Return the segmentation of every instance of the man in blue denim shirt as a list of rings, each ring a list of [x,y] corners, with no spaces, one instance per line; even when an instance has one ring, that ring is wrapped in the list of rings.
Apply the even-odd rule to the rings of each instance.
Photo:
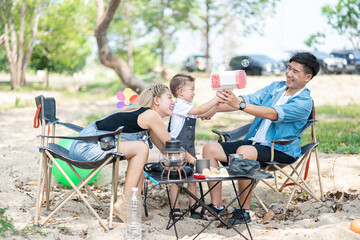
[[[312,109],[312,98],[309,91],[305,86],[318,72],[320,68],[320,64],[314,55],[304,52],[295,54],[290,60],[286,73],[286,81],[275,82],[264,88],[252,94],[236,97],[231,90],[222,90],[216,94],[227,104],[219,105],[218,111],[225,112],[239,110],[255,116],[255,118],[250,128],[248,133],[243,140],[235,142],[215,143],[206,144],[203,149],[203,158],[209,158],[211,162],[211,166],[217,166],[217,161],[227,164],[229,154],[235,153],[242,154],[244,158],[256,160],[263,164],[270,161],[271,151],[271,141],[278,139],[291,139],[297,136],[307,121]],[[275,144],[275,157],[277,162],[289,163],[301,155],[300,144],[301,139],[297,139],[292,143],[286,146],[283,146]],[[251,221],[249,212],[250,198],[245,201],[246,192],[240,198],[244,211],[242,215],[239,208],[235,208],[232,216],[228,222],[233,225]],[[220,184],[211,191],[211,196],[212,202],[209,206],[219,213],[222,209],[221,185]],[[239,192],[246,188],[250,181],[238,181]],[[210,188],[214,183],[209,183]]]

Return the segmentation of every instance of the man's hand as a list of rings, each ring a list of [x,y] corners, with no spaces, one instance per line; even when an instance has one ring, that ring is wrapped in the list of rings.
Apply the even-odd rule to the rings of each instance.
[[[232,107],[236,109],[239,109],[239,105],[241,101],[231,90],[225,89],[221,91],[217,91],[217,95],[223,102]]]

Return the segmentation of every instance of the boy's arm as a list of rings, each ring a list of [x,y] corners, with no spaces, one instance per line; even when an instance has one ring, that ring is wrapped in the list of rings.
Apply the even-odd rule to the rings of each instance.
[[[217,113],[219,108],[219,104],[217,104],[208,111],[202,114],[201,114],[197,116],[203,120],[209,120]]]
[[[190,115],[199,115],[203,114],[207,112],[211,109],[218,104],[219,100],[220,99],[216,96],[211,100],[205,103],[198,107],[195,107],[195,106],[187,113]]]

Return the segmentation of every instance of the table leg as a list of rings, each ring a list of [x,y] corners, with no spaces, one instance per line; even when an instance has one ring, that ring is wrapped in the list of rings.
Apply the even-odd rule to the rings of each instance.
[[[174,230],[176,235],[177,240],[178,239],[178,235],[176,227],[176,222],[184,216],[182,216],[178,219],[174,219],[174,215],[173,213],[175,206],[172,205],[170,196],[169,191],[168,185],[166,183],[166,190],[168,198],[170,209],[170,213],[169,220],[167,226],[167,230],[174,226]],[[179,187],[178,190],[174,203],[176,203],[178,199],[180,193],[181,187]]]
[[[181,188],[197,202],[203,207],[207,209],[215,218],[210,221],[209,222],[193,239],[195,239],[208,227],[217,219],[218,220],[228,228],[232,228],[233,229],[241,236],[245,239],[247,239],[242,233],[233,226],[228,223],[221,215],[221,213],[219,214],[216,213],[213,209],[208,206],[200,199],[193,194],[186,188],[183,188],[181,185]],[[224,211],[241,195],[246,189],[237,194],[236,194],[235,198],[230,202],[232,203],[228,205],[224,208],[223,212]]]
[[[237,192],[236,187],[234,183],[234,181],[232,181],[232,183],[236,197],[237,200],[240,207],[241,213],[243,217],[244,217],[242,204],[239,199],[242,194],[249,188],[251,189],[249,191],[245,198],[245,202],[247,200],[256,182],[257,181],[253,179],[248,186],[239,193]],[[251,240],[252,239],[253,239],[248,225],[246,221],[245,220],[245,224],[249,234]],[[230,206],[235,200],[234,198],[226,208]]]

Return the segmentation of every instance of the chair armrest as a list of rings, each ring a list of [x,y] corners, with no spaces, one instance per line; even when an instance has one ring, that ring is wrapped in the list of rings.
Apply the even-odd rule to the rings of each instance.
[[[283,139],[274,140],[271,142],[277,144],[282,145],[287,145],[293,142],[298,138],[301,137],[304,132],[315,123],[319,121],[315,120],[309,120],[302,129],[298,135],[294,138],[289,140]]]
[[[114,137],[120,134],[122,131],[124,127],[125,126],[120,126],[118,129],[112,132],[107,133],[98,135],[90,136],[56,136],[38,135],[37,137],[53,138],[68,139],[78,140],[87,141],[98,141],[100,138],[108,136],[112,136]]]
[[[282,145],[287,145],[293,142],[297,139],[297,138],[297,137],[290,140],[282,139],[274,140],[271,142],[277,144]]]
[[[219,135],[219,142],[233,142],[241,138],[246,135],[249,130],[251,123],[250,123],[230,131],[220,131],[213,129],[212,132]]]
[[[70,123],[57,122],[57,124],[64,126],[68,128],[77,132],[81,132],[79,131],[83,130],[84,127],[83,127]]]

